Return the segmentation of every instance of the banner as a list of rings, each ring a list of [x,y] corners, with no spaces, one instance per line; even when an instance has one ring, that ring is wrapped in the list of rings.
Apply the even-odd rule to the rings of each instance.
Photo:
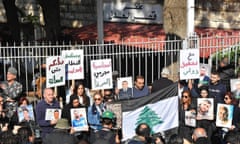
[[[112,64],[111,59],[104,59],[100,60],[92,60],[91,63],[91,78],[92,88],[93,90],[106,89],[111,89],[113,87],[112,80]]]
[[[198,79],[200,75],[199,71],[200,67],[200,63],[199,65],[200,60],[199,55],[199,49],[186,49],[184,50],[180,50],[180,78],[181,80],[190,79]]]
[[[178,105],[179,99],[177,95],[178,92],[177,83],[175,83],[155,93],[142,97],[134,99],[127,100],[123,100],[113,103],[120,103],[122,106],[123,115],[122,116],[122,120],[123,140],[125,140],[131,138],[135,135],[135,129],[139,123],[146,123],[151,127],[152,131],[152,133],[157,133],[165,131],[173,128],[178,127]]]
[[[84,59],[83,50],[65,50],[63,51],[62,52],[62,56],[66,65],[67,80],[80,79],[84,79]]]
[[[51,56],[53,57],[48,57],[46,60],[46,85],[49,89],[49,87],[53,87],[63,85],[65,84],[65,68],[64,59],[63,61],[62,57],[58,56]]]

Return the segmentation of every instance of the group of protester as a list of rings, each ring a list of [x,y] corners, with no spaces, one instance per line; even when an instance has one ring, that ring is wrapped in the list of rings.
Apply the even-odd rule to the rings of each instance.
[[[143,76],[138,76],[135,78],[131,97],[128,97],[129,93],[123,97],[119,97],[120,90],[115,88],[102,92],[97,90],[94,94],[89,95],[86,90],[85,85],[81,82],[70,88],[71,94],[67,103],[61,108],[58,98],[55,96],[53,88],[44,88],[43,93],[43,97],[34,108],[34,115],[35,119],[30,118],[28,112],[25,108],[29,103],[27,98],[22,96],[22,85],[16,81],[17,71],[14,67],[9,67],[7,75],[7,81],[0,84],[2,91],[0,97],[0,144],[31,144],[36,143],[51,144],[55,143],[84,144],[95,144],[108,143],[112,144],[123,143],[121,140],[122,136],[121,129],[115,129],[116,121],[116,117],[114,113],[106,109],[106,103],[117,100],[143,97],[165,88],[174,83],[169,77],[170,73],[169,69],[163,68],[161,74],[161,78],[153,82],[150,89],[146,84]],[[238,105],[240,96],[231,92],[230,79],[235,77],[234,69],[228,65],[226,59],[223,59],[217,71],[212,71],[210,76],[206,75],[204,66],[201,69],[201,74],[199,79],[191,80],[179,80],[179,124],[178,131],[165,141],[163,137],[157,137],[151,136],[151,130],[147,123],[142,123],[137,126],[135,130],[136,134],[133,138],[125,141],[126,144],[142,144],[151,143],[162,144],[167,143],[171,144],[186,143],[223,144],[228,143],[233,144],[240,141],[239,131],[240,125],[240,110]],[[214,119],[209,120],[196,117],[197,122],[196,127],[186,126],[185,117],[186,111],[191,111],[196,113],[199,110],[196,101],[197,98],[214,98]],[[216,107],[218,103],[222,103],[234,105],[234,111],[232,125],[230,128],[217,127],[215,123]],[[82,108],[86,109],[87,120],[89,128],[88,131],[77,131],[72,127],[71,108]],[[61,109],[62,112],[60,117],[46,121],[46,109]],[[17,108],[22,106],[23,116],[23,120],[19,120]],[[204,114],[204,108],[209,107],[210,103],[206,102],[201,106]],[[128,93],[126,89],[121,91]]]

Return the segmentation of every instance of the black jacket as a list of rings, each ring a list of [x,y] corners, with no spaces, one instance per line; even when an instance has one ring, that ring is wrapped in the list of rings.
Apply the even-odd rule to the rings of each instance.
[[[210,143],[207,137],[201,137],[197,139],[195,143],[196,144],[210,144]]]
[[[65,130],[55,129],[52,133],[48,134],[43,140],[43,144],[76,144],[78,143],[78,139],[74,136],[69,134],[67,131],[68,130]]]

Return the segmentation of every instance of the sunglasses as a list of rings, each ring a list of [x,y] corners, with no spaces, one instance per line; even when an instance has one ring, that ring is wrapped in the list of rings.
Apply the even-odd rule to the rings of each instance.
[[[100,99],[102,98],[96,98],[93,100],[98,101],[102,100]]]
[[[183,95],[182,98],[188,98],[190,96]]]
[[[227,100],[231,98],[225,97],[224,100]]]

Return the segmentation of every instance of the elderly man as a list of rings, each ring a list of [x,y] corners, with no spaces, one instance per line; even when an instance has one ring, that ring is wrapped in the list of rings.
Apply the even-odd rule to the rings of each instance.
[[[57,122],[57,119],[50,120],[46,120],[45,117],[47,108],[48,109],[56,109],[60,108],[59,102],[55,99],[54,92],[51,88],[45,88],[44,91],[44,99],[39,102],[36,107],[36,119],[38,124],[41,128],[41,137],[43,138],[48,134],[52,132]]]
[[[10,67],[8,68],[7,77],[7,81],[5,81],[0,85],[3,91],[3,96],[7,103],[6,102],[6,107],[8,110],[7,116],[10,118],[12,117],[16,110],[17,105],[16,101],[18,100],[21,95],[23,87],[20,83],[16,81],[17,75],[17,71],[14,67]]]
[[[22,89],[23,87],[21,83],[20,85],[20,83],[16,81],[17,75],[17,71],[14,67],[10,67],[8,70],[7,75],[7,81],[6,81],[1,84],[1,88],[3,89],[4,95],[5,97],[6,95],[6,100],[9,101],[13,101],[17,100],[17,99],[20,95],[22,93]]]
[[[208,139],[207,134],[204,128],[196,128],[193,133],[192,138],[195,144],[210,144],[209,140]]]
[[[165,69],[164,67],[161,73],[161,78],[153,82],[152,87],[151,93],[152,91],[152,93],[160,90],[165,88],[166,87],[167,87],[172,84],[173,84],[173,81],[169,79],[170,72],[168,68],[165,67]]]

